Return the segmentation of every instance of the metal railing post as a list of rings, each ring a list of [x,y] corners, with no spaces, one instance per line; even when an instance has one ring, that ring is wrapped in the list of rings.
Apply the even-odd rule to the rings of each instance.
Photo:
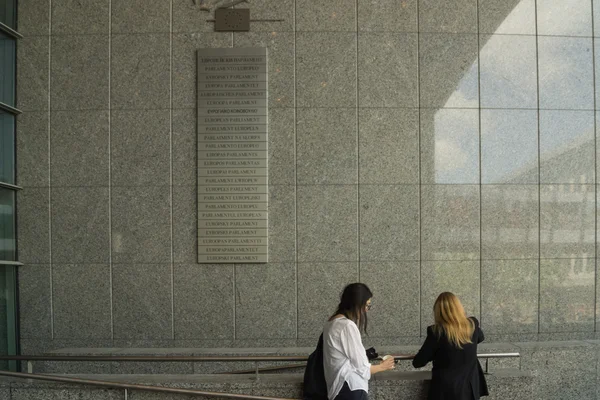
[[[32,361],[28,360],[27,363],[27,370],[29,374],[33,373],[33,365]]]
[[[257,362],[255,362],[255,376],[257,382],[259,379],[259,363]]]

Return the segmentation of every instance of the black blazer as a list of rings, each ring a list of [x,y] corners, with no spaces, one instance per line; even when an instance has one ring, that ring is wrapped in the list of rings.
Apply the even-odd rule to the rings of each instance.
[[[483,371],[477,358],[477,344],[484,340],[484,335],[476,318],[471,317],[475,324],[475,329],[471,339],[472,343],[464,345],[462,350],[450,343],[443,332],[439,338],[430,326],[427,330],[427,338],[413,361],[413,367],[418,368],[425,366],[428,362],[433,361],[432,378],[428,396],[428,400],[476,400],[489,394]]]

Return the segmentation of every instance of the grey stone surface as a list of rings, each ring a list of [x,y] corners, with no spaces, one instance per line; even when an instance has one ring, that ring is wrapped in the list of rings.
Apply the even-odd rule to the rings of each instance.
[[[19,388],[11,389],[11,400],[64,400],[65,398],[69,399],[88,400],[121,400],[123,397],[123,390],[115,389],[98,389],[65,387],[61,389],[43,388],[44,389],[26,388]]]
[[[41,37],[27,37],[20,39],[17,48],[17,91],[18,93],[16,107],[22,111],[27,111],[48,110],[49,106],[49,79],[48,66],[50,62],[49,43],[48,37],[39,36]]]
[[[16,157],[17,185],[24,187],[46,187],[50,184],[48,171],[49,159],[49,153],[48,144],[49,136],[48,132],[49,120],[49,112],[31,112],[25,112],[19,115],[18,120],[16,137],[17,159]]]
[[[467,35],[463,34],[419,34],[420,102],[421,107],[444,107],[477,108],[479,103],[478,84],[478,39],[476,34]],[[453,3],[453,0],[446,3]]]
[[[571,259],[540,260],[540,332],[590,332],[594,330],[595,308],[595,284],[594,280],[595,272],[595,264],[593,259]]]
[[[50,98],[51,110],[79,110],[102,109],[108,108],[109,98],[109,40],[108,35],[80,35],[76,36],[52,36],[52,45],[50,80],[51,91]],[[111,77],[116,77],[113,69]],[[113,88],[117,82],[112,82]]]
[[[113,305],[114,339],[161,339],[172,338],[172,269],[168,264],[121,264],[113,266]]]
[[[454,109],[429,109],[421,111],[420,116],[421,123],[420,138],[421,164],[421,184],[474,184],[479,183],[480,175],[479,114],[478,110]]]
[[[535,0],[509,0],[500,2],[495,0],[478,0],[480,33],[513,34],[518,34],[535,35],[536,31],[536,7]]]
[[[109,111],[53,111],[51,115],[50,128],[50,159],[51,183],[53,187],[78,186],[108,186],[109,180]]]
[[[252,18],[263,19],[267,21],[253,22],[251,26],[251,31],[256,32],[293,32],[296,19],[296,7],[295,0],[256,0],[251,3],[242,3],[236,6],[237,9],[250,8]],[[283,20],[281,21],[269,21],[267,20]],[[236,32],[233,36],[237,36]]]
[[[138,35],[113,35],[111,45],[111,108],[116,109],[166,109],[170,107],[170,83],[171,79],[170,62],[170,38],[168,34],[142,34]]]
[[[592,38],[542,37],[538,37],[538,64],[540,109],[570,109],[577,110],[594,108],[594,100],[592,42]],[[556,68],[560,65],[568,65],[568,68]]]
[[[50,0],[20,0],[18,3],[18,32],[27,37],[37,35],[49,35],[50,31],[49,23],[50,17]]]
[[[51,240],[52,250],[52,261],[58,263],[108,263],[110,255],[109,220],[109,188],[95,188],[83,187],[81,188],[52,188],[51,194],[52,230]]]
[[[109,18],[110,0],[89,1],[69,0],[52,0],[51,3],[51,29],[53,35],[62,34],[108,34],[109,30]]]
[[[417,32],[417,18],[418,20],[417,10],[418,0],[408,0],[404,1],[392,0],[358,0],[358,25],[359,31],[381,31],[404,32]]]
[[[176,34],[172,34],[172,58],[173,72],[172,93],[173,97],[172,102],[173,108],[195,108],[197,103],[196,94],[197,90],[196,86],[197,64],[197,50],[203,48],[223,48],[232,47],[232,33],[218,33],[206,32],[208,33]],[[177,0],[173,3],[180,3],[187,2],[187,0]],[[193,2],[186,6],[193,7]],[[202,12],[203,20],[206,14]],[[180,4],[179,7],[184,6]]]
[[[519,343],[520,350],[524,354],[521,360],[522,369],[533,374],[535,379],[534,389],[535,396],[541,399],[557,400],[561,399],[594,399],[596,393],[595,380],[590,378],[596,375],[595,351],[592,345],[580,342],[547,342],[545,343]]]
[[[30,264],[18,270],[19,300],[19,312],[20,322],[19,329],[21,338],[49,338],[52,336],[51,327],[51,306],[50,304],[52,296],[51,291],[51,278],[50,265],[43,265]]]
[[[268,93],[269,107],[294,107],[295,85],[295,61],[294,63],[295,45],[294,34],[291,32],[250,32],[248,33],[236,33],[234,39],[234,46],[243,48],[246,47],[264,47],[268,48]],[[252,12],[254,12],[254,3],[252,3]]]
[[[434,185],[421,187],[421,260],[460,260],[479,259],[480,255],[480,191],[478,186],[470,185]]]
[[[355,0],[332,0],[328,1],[314,0],[296,0],[296,30],[304,32],[313,32],[342,31],[349,32],[356,31],[356,17],[357,13]]]
[[[296,101],[298,107],[354,107],[357,103],[357,83],[356,52],[357,48],[356,33],[299,32],[296,36]]]
[[[269,262],[293,262],[296,258],[296,187],[285,185],[269,185]]]
[[[111,374],[189,374],[194,373],[193,362],[121,362],[123,363],[116,362],[110,363],[111,370]],[[129,398],[134,398],[130,394]]]
[[[169,185],[171,177],[170,164],[170,136],[171,124],[169,111],[145,110],[136,111],[122,110],[114,110],[111,116],[111,185],[116,186],[140,186],[153,185],[158,186]]]
[[[417,109],[360,108],[359,113],[359,178],[360,184],[419,184],[419,114]]]
[[[539,182],[538,139],[538,112],[534,110],[481,110],[480,114],[481,124],[481,184],[535,184]]]
[[[294,263],[270,263],[266,265],[236,265],[236,304],[236,323],[235,328],[236,338],[244,339],[259,338],[296,338],[297,329],[296,294],[296,267]],[[272,301],[265,301],[268,297]]]
[[[298,186],[297,191],[297,211],[298,261],[302,262],[313,261],[358,261],[357,247],[358,241],[357,227],[358,223],[357,187],[348,185],[328,186]]]
[[[214,31],[214,23],[206,22],[208,14],[200,8],[199,4],[195,4],[193,1],[181,0],[172,0],[173,10],[172,20],[174,33],[186,33],[209,32]],[[229,42],[230,44],[233,35],[231,32],[223,34],[229,37]]]
[[[466,314],[470,316],[480,317],[480,261],[422,261],[421,266],[421,331],[422,335],[426,333],[427,326],[433,324],[433,306],[436,299],[440,293],[448,291],[452,292],[458,296],[464,306]]]
[[[195,264],[175,264],[174,269],[174,317],[175,339],[232,339],[234,326],[234,266],[222,265],[199,265]]]
[[[342,262],[340,263],[298,263],[298,338],[312,339],[315,347],[323,326],[329,317],[334,313],[345,285],[358,281],[358,262]]]
[[[186,185],[194,187],[197,183],[197,111],[194,109],[176,109],[172,111],[172,169],[172,184],[176,186]]]
[[[358,157],[357,150],[357,126],[356,109],[302,108],[297,110],[296,130],[297,140],[297,184],[357,184]]]
[[[111,193],[112,243],[112,263],[162,263],[171,261],[171,225],[170,208],[171,204],[169,187],[149,186],[132,188],[126,187],[114,187]]]
[[[67,265],[57,264],[52,267],[53,299],[54,337],[59,338],[111,338],[111,306],[110,269],[109,264],[75,264]],[[134,325],[135,320],[129,322]]]
[[[486,260],[481,263],[482,300],[481,307],[481,323],[485,330],[499,334],[526,333],[538,333],[538,294],[539,260]]]
[[[160,0],[111,0],[111,31],[113,34],[128,33],[147,33],[170,32],[171,28],[171,23],[170,10],[171,2]]]
[[[358,41],[358,61],[359,105],[369,107],[418,107],[418,43],[416,34],[368,33],[360,33]]]
[[[360,281],[367,284],[374,294],[372,302],[373,307],[369,312],[369,336],[378,337],[411,336],[419,336],[420,313],[419,304],[415,299],[419,298],[420,288],[420,267],[418,262],[404,261],[393,261],[388,262],[360,262]],[[398,290],[399,286],[405,289]]]
[[[595,210],[594,206],[595,190],[594,185],[540,185],[540,258],[594,258],[595,240],[595,225],[594,216]]]
[[[50,196],[48,188],[25,188],[17,193],[17,203],[19,207],[17,215],[17,235],[19,243],[19,258],[20,262],[28,264],[49,264],[51,260],[50,257],[50,219],[49,198]]]
[[[477,0],[451,0],[443,2],[439,2],[434,0],[419,0],[419,30],[422,32],[447,32],[478,33],[477,22]]]
[[[291,108],[271,108],[269,111],[269,124],[268,128],[269,146],[269,183],[273,185],[294,185],[296,182],[296,150],[295,123],[296,111]]]
[[[567,3],[554,0],[540,0],[537,5],[537,23],[539,35],[570,36],[592,36],[592,2],[585,0],[572,0]]]
[[[480,40],[480,85],[481,107],[492,108],[537,108],[537,79],[536,40],[535,36],[481,35]]]
[[[197,190],[196,186],[174,186],[172,203],[173,209],[172,213],[173,223],[177,228],[173,230],[173,257],[175,263],[196,263],[198,259],[198,250],[197,227],[198,223],[197,212]]]
[[[583,184],[595,182],[595,151],[594,147],[595,137],[595,117],[593,111],[547,111],[541,110],[540,115],[539,127],[540,165],[540,183],[545,184],[578,183]]]
[[[399,186],[385,185],[361,185],[359,193],[360,253],[360,261],[419,260],[419,241],[420,237],[419,220],[419,185],[403,185]]]
[[[483,185],[481,189],[481,258],[494,260],[507,259],[539,259],[539,189],[537,185]]]

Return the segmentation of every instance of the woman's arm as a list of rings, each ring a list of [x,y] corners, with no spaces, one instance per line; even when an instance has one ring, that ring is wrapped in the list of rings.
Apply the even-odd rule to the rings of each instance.
[[[354,325],[349,324],[340,332],[340,339],[343,351],[346,356],[357,373],[365,379],[370,379],[373,368],[369,362],[363,345],[361,339],[359,329]]]
[[[428,362],[432,361],[438,342],[437,338],[430,327],[428,327],[427,332],[427,337],[424,343],[419,351],[415,356],[412,363],[415,368],[420,368],[425,366]]]

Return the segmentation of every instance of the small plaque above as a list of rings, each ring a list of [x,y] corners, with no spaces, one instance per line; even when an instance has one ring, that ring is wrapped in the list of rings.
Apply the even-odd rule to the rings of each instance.
[[[250,9],[230,9],[220,8],[215,10],[215,31],[225,31],[229,32],[242,31],[250,31]]]
[[[267,48],[229,48],[225,49],[198,49],[197,149],[198,159],[197,181],[198,221],[198,263],[268,263],[268,119]],[[227,9],[218,11],[248,11]]]

